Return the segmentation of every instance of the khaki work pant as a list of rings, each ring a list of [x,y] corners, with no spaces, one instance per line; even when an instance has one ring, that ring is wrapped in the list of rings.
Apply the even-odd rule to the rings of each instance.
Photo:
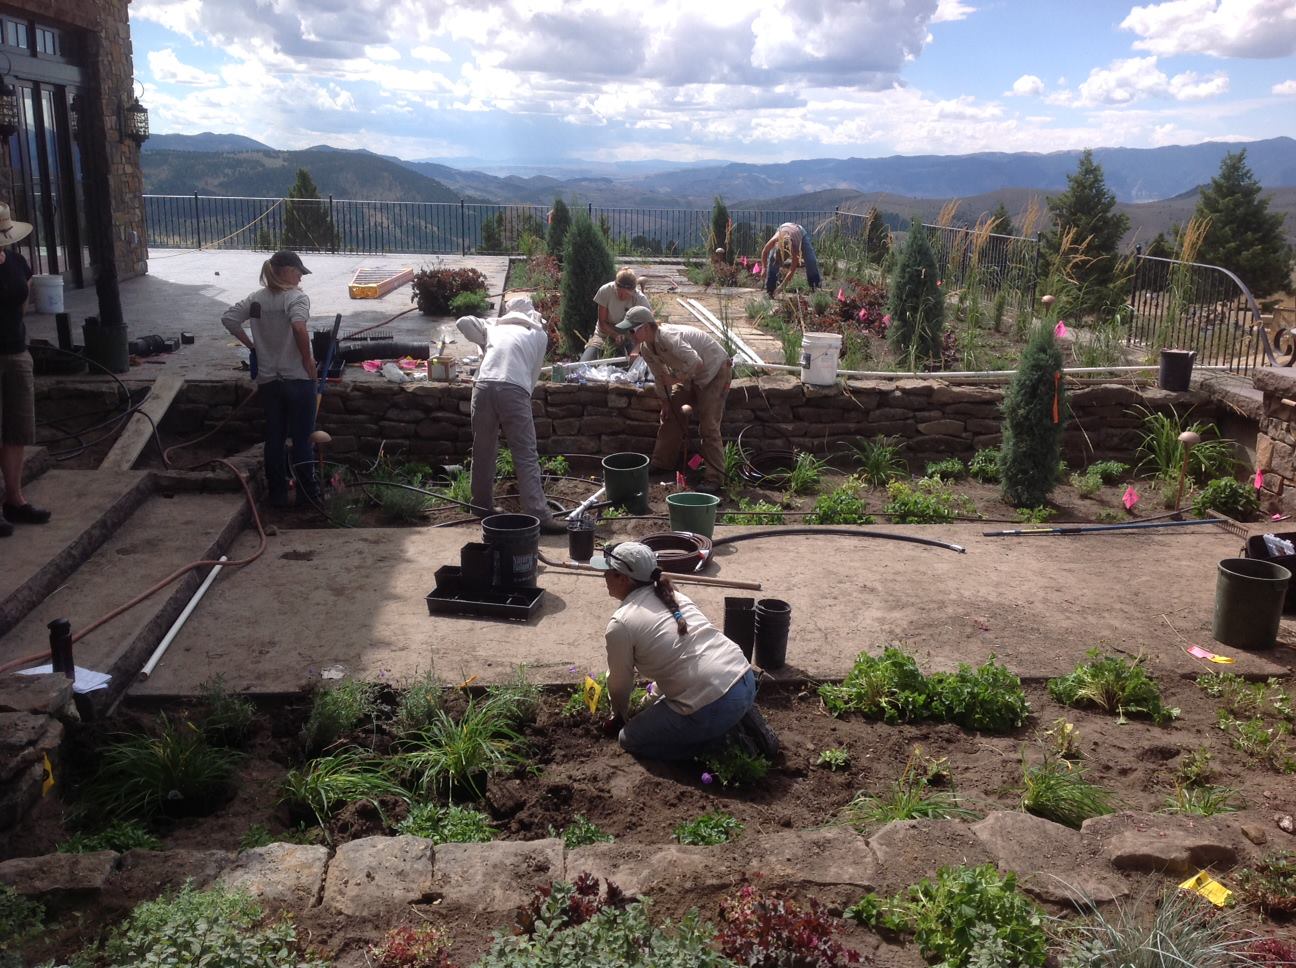
[[[708,483],[724,485],[724,451],[721,433],[721,427],[728,391],[732,377],[732,363],[726,362],[711,382],[700,386],[691,383],[677,384],[670,389],[670,402],[662,401],[659,431],[651,460],[653,465],[667,468],[678,467],[685,430],[676,420],[675,409],[684,404],[692,404],[700,438],[699,450],[705,461],[705,478]]]

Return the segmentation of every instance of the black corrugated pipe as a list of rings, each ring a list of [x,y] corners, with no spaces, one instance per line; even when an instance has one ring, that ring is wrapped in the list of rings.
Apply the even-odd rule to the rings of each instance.
[[[756,531],[714,539],[712,547],[717,548],[722,546],[759,538],[798,535],[812,535],[816,536],[829,535],[884,539],[925,545],[942,548],[962,554],[967,552],[963,546],[934,539],[885,532],[863,531],[829,527],[796,528],[784,527],[775,527]]]

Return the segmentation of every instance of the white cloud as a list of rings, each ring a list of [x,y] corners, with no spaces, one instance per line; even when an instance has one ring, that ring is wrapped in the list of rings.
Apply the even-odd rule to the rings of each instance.
[[[1168,0],[1164,2],[1133,7],[1120,26],[1138,35],[1133,47],[1163,56],[1197,53],[1219,57],[1268,58],[1286,57],[1296,53],[1296,5],[1290,0]]]
[[[202,0],[136,0],[131,5],[129,13],[132,20],[144,20],[154,22],[176,33],[193,38],[199,30],[202,17]]]
[[[397,61],[401,59],[401,53],[393,47],[389,45],[367,45],[364,49],[364,55],[371,60],[385,62]]]
[[[1042,79],[1035,75],[1026,74],[1019,77],[1013,84],[1011,89],[1004,94],[1007,96],[1037,96],[1043,93],[1045,85]]]
[[[208,86],[218,83],[219,79],[216,75],[198,68],[182,63],[171,47],[148,52],[147,59],[150,71],[157,82],[195,86]]]
[[[1276,95],[1285,96],[1296,95],[1296,80],[1287,80],[1273,85],[1270,92]]]
[[[433,63],[446,63],[450,62],[451,58],[449,54],[437,47],[429,45],[417,45],[410,52],[411,56],[416,60]]]
[[[1224,93],[1229,89],[1229,77],[1220,71],[1205,78],[1191,71],[1169,77],[1159,69],[1157,57],[1116,59],[1107,68],[1093,68],[1086,80],[1080,84],[1074,97],[1068,92],[1059,92],[1047,99],[1051,103],[1090,107],[1102,105],[1127,105],[1149,98],[1171,98],[1178,101],[1200,100]]]
[[[976,12],[976,8],[969,5],[962,0],[939,0],[937,10],[931,20],[932,23],[951,22],[965,19]]]

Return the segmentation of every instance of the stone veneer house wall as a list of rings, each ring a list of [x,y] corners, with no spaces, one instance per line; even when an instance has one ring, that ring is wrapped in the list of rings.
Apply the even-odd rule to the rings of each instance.
[[[95,220],[109,229],[117,277],[126,278],[148,270],[139,146],[121,135],[121,109],[132,100],[134,83],[127,0],[0,0],[0,67],[4,82],[17,89],[20,129],[0,146],[0,197],[11,205],[15,218],[33,223],[36,231],[19,247],[37,273],[61,273],[68,288],[92,285],[100,259]],[[92,188],[95,182],[108,185],[108,199]]]

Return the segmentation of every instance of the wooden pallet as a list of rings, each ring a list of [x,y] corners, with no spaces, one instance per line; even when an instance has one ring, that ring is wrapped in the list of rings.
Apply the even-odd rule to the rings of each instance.
[[[350,299],[378,299],[407,283],[411,282],[415,273],[411,266],[400,269],[384,268],[361,268],[356,271],[352,281],[348,287]]]

